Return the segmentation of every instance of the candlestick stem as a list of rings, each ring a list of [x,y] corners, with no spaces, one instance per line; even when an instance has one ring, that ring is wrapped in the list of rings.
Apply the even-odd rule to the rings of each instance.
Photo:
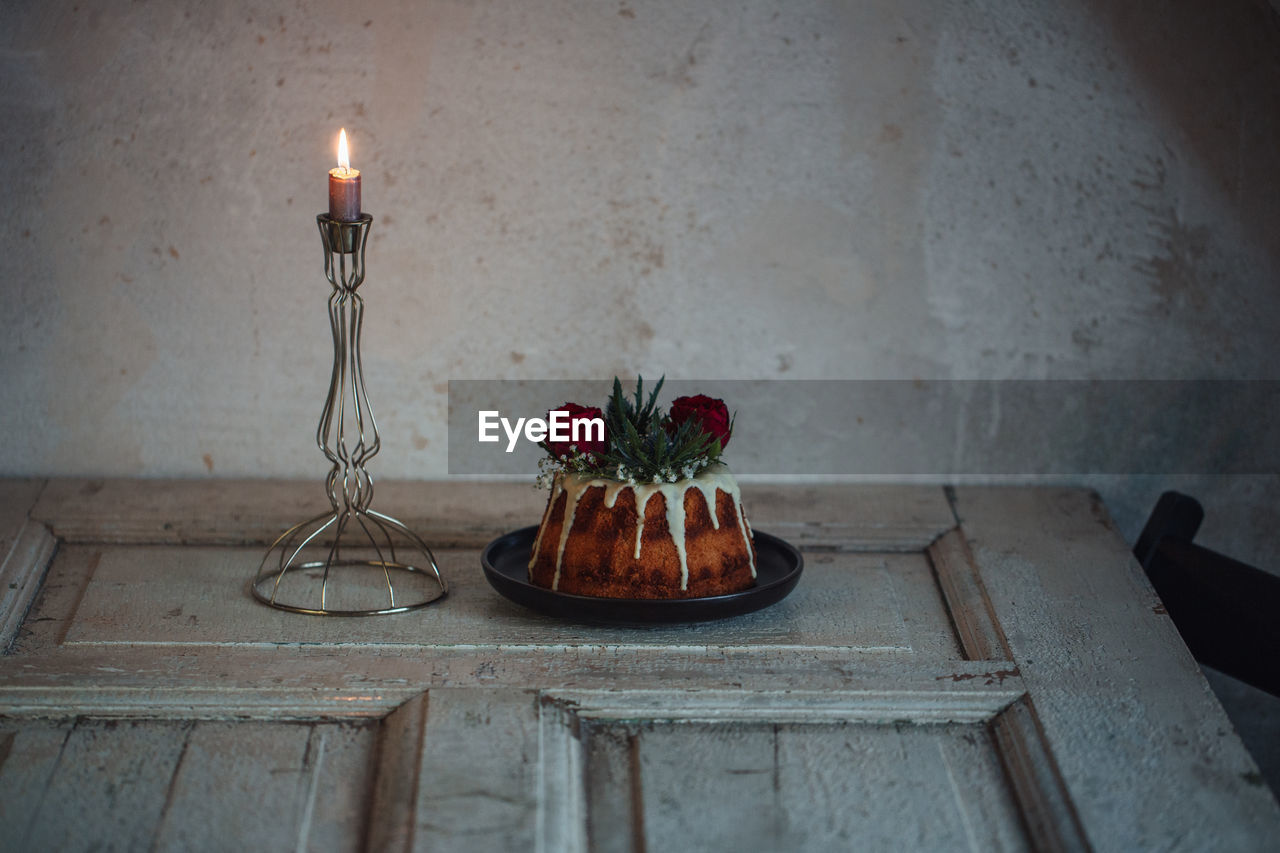
[[[365,388],[360,349],[364,304],[357,290],[365,278],[364,255],[372,218],[368,213],[349,223],[321,214],[316,217],[324,246],[324,272],[333,289],[327,304],[335,353],[329,390],[316,432],[316,443],[332,465],[324,483],[331,510],[287,529],[270,547],[250,588],[256,600],[283,610],[318,615],[379,615],[417,609],[446,595],[447,587],[429,546],[399,520],[371,509],[375,486],[365,464],[380,450],[380,439]],[[341,569],[344,581],[336,594],[344,601],[341,606],[331,606],[331,576]],[[425,558],[426,569],[400,560],[407,549]],[[393,578],[412,581],[398,589]]]

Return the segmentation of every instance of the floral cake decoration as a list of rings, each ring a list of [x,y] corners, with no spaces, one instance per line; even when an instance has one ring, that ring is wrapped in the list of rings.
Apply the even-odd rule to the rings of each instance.
[[[660,378],[645,398],[642,376],[637,381],[634,397],[625,396],[619,379],[615,376],[612,393],[603,409],[567,402],[547,413],[549,422],[555,412],[568,413],[559,419],[569,424],[569,434],[579,436],[577,441],[552,441],[549,437],[539,443],[547,455],[539,460],[538,486],[550,487],[558,473],[575,473],[632,484],[670,483],[693,478],[707,468],[721,462],[721,453],[730,440],[735,422],[723,400],[700,394],[675,398],[666,412],[655,404],[665,378]],[[575,422],[603,421],[603,435],[581,423],[573,432]]]

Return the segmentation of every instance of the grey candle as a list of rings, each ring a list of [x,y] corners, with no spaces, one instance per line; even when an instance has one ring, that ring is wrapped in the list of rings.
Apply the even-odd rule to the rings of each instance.
[[[338,167],[329,171],[329,216],[337,221],[350,222],[358,220],[361,214],[361,181],[360,172],[350,167],[345,129],[341,129],[338,146]]]

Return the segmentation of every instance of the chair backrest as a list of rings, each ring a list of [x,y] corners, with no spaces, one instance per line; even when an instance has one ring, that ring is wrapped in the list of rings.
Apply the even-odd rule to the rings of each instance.
[[[1159,498],[1132,550],[1145,570],[1154,554],[1157,546],[1162,539],[1169,537],[1189,542],[1193,540],[1204,518],[1204,511],[1200,503],[1193,497],[1174,491],[1166,491]]]
[[[1173,491],[1162,494],[1133,550],[1187,646],[1198,661],[1280,697],[1280,578],[1191,542],[1205,514],[1196,499]]]

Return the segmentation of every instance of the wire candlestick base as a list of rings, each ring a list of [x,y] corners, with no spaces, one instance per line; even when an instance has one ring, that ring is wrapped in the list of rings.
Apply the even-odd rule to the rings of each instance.
[[[325,482],[331,510],[287,529],[268,549],[250,588],[256,600],[278,609],[305,614],[359,616],[398,613],[420,608],[447,595],[447,586],[429,546],[400,521],[370,508],[375,488],[365,465],[380,449],[380,440],[365,389],[360,352],[363,300],[356,292],[365,276],[364,255],[373,216],[363,213],[358,221],[344,222],[321,213],[317,218],[324,248],[326,278],[334,288],[328,304],[334,347],[334,362],[328,396],[316,431],[316,442],[332,465]]]

